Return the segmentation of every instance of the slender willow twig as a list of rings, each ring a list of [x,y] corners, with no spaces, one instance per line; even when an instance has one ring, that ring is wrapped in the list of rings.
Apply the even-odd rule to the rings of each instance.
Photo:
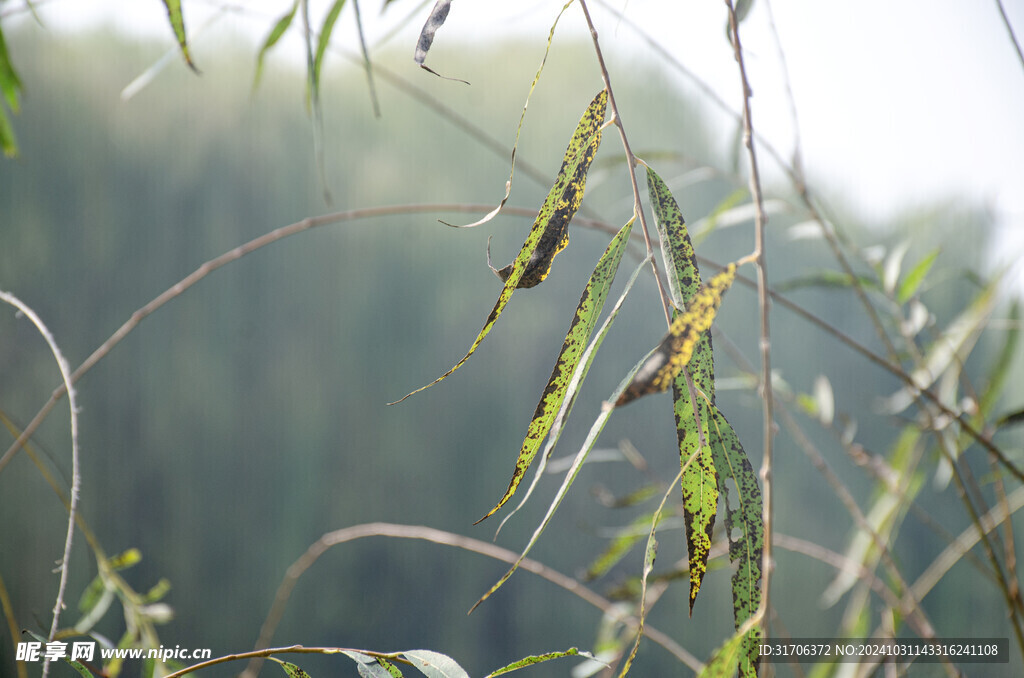
[[[762,558],[762,593],[760,605],[762,610],[770,610],[770,586],[773,566],[772,550],[773,484],[772,480],[773,444],[775,430],[773,393],[771,379],[770,310],[767,279],[765,244],[765,229],[767,218],[764,209],[759,170],[754,141],[750,96],[751,92],[746,70],[735,11],[732,0],[725,0],[729,18],[729,27],[743,91],[743,140],[750,166],[750,188],[755,207],[755,247],[754,252],[760,322],[761,395],[763,402],[763,455],[760,473],[763,497],[764,547]],[[763,616],[767,628],[768,615]]]
[[[658,270],[657,261],[653,254],[653,247],[645,214],[642,208],[641,199],[638,183],[635,174],[638,160],[631,150],[616,102],[610,79],[598,38],[598,33],[594,25],[585,0],[578,0],[591,34],[603,81],[608,92],[609,106],[613,121],[618,130],[625,154],[634,198],[634,210],[640,221],[648,255],[651,259],[651,265],[654,273],[661,302],[667,324],[671,326],[671,315],[669,301],[663,285],[662,278]]]
[[[255,647],[256,652],[269,644],[279,623],[292,592],[299,579],[316,561],[325,552],[334,546],[357,539],[378,536],[422,540],[470,551],[509,563],[516,563],[520,558],[519,554],[487,542],[429,527],[378,522],[352,526],[325,534],[289,567],[276,592],[274,601],[262,626]],[[599,595],[576,580],[532,559],[525,558],[519,564],[519,568],[532,572],[570,592],[599,609],[606,615],[635,628],[639,627],[639,620],[632,616],[622,614],[615,604]],[[696,672],[702,670],[703,664],[666,634],[648,625],[644,625],[644,635],[667,650]],[[257,658],[249,663],[241,678],[254,678],[259,668],[259,655],[251,655]]]
[[[32,309],[14,295],[0,290],[0,300],[9,304],[31,320],[48,345],[58,366],[62,378],[62,382],[69,396],[72,472],[72,479],[68,509],[68,523],[62,557],[60,563],[60,576],[51,625],[48,637],[51,641],[55,637],[59,624],[59,619],[64,606],[64,599],[68,579],[81,481],[79,458],[78,431],[78,408],[75,392],[72,387],[70,366],[60,349],[49,329]],[[44,662],[42,670],[42,677],[47,678],[51,661],[47,658]]]

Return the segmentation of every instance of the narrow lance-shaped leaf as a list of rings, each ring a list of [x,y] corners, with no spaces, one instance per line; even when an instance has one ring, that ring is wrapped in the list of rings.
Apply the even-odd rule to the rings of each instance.
[[[711,430],[710,443],[713,450],[720,480],[720,492],[726,495],[727,517],[726,525],[730,544],[730,559],[737,567],[732,579],[732,588],[735,626],[738,630],[757,613],[761,600],[761,569],[764,546],[764,531],[762,493],[748,458],[735,432],[720,410],[713,408],[713,415],[709,426]],[[742,641],[738,665],[741,678],[756,678],[759,664],[760,628],[753,626]],[[730,505],[725,479],[732,479],[738,492],[736,509]]]
[[[917,292],[933,265],[940,251],[937,249],[931,252],[915,265],[907,274],[899,285],[896,295],[898,301],[902,304],[910,300]]]
[[[311,97],[315,103],[319,98],[319,87],[321,79],[321,72],[323,60],[337,19],[345,3],[345,0],[335,0],[329,10],[320,31],[316,50],[313,60],[310,78]]]
[[[294,664],[271,657],[271,659],[280,665],[289,678],[310,678],[309,674],[301,668]]]
[[[703,332],[710,328],[725,293],[735,278],[736,264],[731,262],[727,268],[717,275],[696,293],[685,312],[678,315],[673,321],[668,332],[636,375],[633,381],[615,403],[616,407],[624,405],[642,396],[666,390],[690,359]]]
[[[601,140],[601,130],[607,103],[607,92],[602,90],[594,99],[583,115],[566,151],[562,166],[553,186],[541,207],[536,219],[508,274],[504,279],[504,286],[483,327],[463,358],[445,373],[430,383],[413,391],[392,404],[399,402],[443,380],[464,364],[475,351],[490,331],[528,270],[536,277],[543,262],[534,260],[534,255],[552,223],[560,229],[560,220],[568,215],[569,220],[576,209],[567,212],[566,202],[578,206],[583,194],[585,174],[580,181],[577,170],[582,166],[589,167]],[[556,251],[552,252],[543,272],[545,276]]]
[[[628,242],[633,222],[632,218],[614,237],[599,260],[582,294],[554,367],[537,406],[515,464],[513,475],[506,491],[497,504],[481,520],[491,516],[512,497],[529,467],[532,463],[540,446],[547,437],[557,414],[564,400],[570,382],[602,310]]]
[[[545,279],[549,272],[555,256],[567,246],[569,238],[568,226],[582,202],[589,168],[601,142],[601,130],[607,103],[607,92],[603,89],[593,100],[588,110],[592,135],[583,136],[579,127],[563,159],[556,183],[539,212],[534,228],[543,223],[543,230],[535,247],[517,284],[517,288],[528,288],[536,286]],[[503,281],[507,281],[518,264],[518,260],[499,270],[491,266],[492,271]],[[587,145],[582,149],[583,155],[581,159],[575,143],[585,141]],[[561,184],[562,191],[556,192]]]
[[[195,72],[199,72],[192,60],[187,41],[186,33],[180,0],[162,0],[167,11],[170,24],[174,33],[181,52],[188,66]]]
[[[468,82],[455,78],[444,76],[425,65],[426,56],[432,45],[436,31],[443,25],[447,18],[450,10],[451,0],[438,0],[434,6],[424,25],[418,38],[414,54],[414,61],[423,69],[439,77],[450,80],[454,80],[468,84]]]
[[[19,94],[22,89],[22,84],[12,64],[1,27],[0,28],[0,92],[14,114],[19,112]],[[0,102],[0,150],[8,157],[15,157],[19,153],[15,134],[6,110]]]
[[[507,674],[520,669],[556,659],[573,656],[581,656],[590,657],[589,653],[580,652],[577,648],[573,647],[563,651],[559,651],[547,653],[540,655],[534,655],[528,656],[492,672],[488,674],[484,678],[494,678],[498,676]]]
[[[621,534],[615,537],[608,546],[590,565],[583,576],[583,581],[591,581],[605,575],[611,568],[622,560],[644,536],[642,529],[650,526],[654,518],[654,512],[643,514],[635,519],[628,528],[624,529]]]
[[[501,587],[512,575],[543,533],[574,481],[615,408],[606,403],[592,425],[587,437],[573,461],[561,485],[540,524],[535,530],[526,546],[515,563],[508,570],[471,608],[471,612]],[[636,363],[613,392],[609,400],[613,402],[624,390],[653,351]],[[606,327],[602,327],[602,331],[598,338],[602,338]]]
[[[695,388],[703,394],[691,399],[685,371],[680,370],[673,380],[673,400],[682,475],[681,484],[689,561],[690,592],[689,610],[691,614],[706,571],[718,503],[718,478],[711,449],[706,443],[708,436],[709,402],[713,407],[715,400],[713,354],[711,333],[709,327],[700,335],[687,367]],[[649,194],[658,230],[673,302],[677,307],[672,318],[678,320],[682,312],[678,310],[690,303],[700,289],[701,281],[694,250],[681,211],[667,186],[658,174],[648,167],[647,175]]]
[[[626,298],[632,289],[641,272],[651,259],[646,257],[636,267],[624,287],[619,297],[594,337],[584,352],[580,362],[570,380],[566,395],[555,418],[539,463],[536,468],[533,480],[516,508],[507,514],[496,532],[495,537],[502,527],[526,502],[537,485],[562,433],[564,424],[570,415],[581,385],[585,379],[596,354],[608,332],[617,317]]]
[[[550,29],[543,57],[531,83],[519,120],[511,152],[511,162],[510,173],[505,185],[505,193],[498,205],[483,217],[473,223],[462,225],[453,224],[442,221],[445,225],[455,228],[472,228],[488,222],[498,215],[510,197],[516,162],[518,143],[523,127],[529,102],[544,69],[550,50],[555,30],[561,17],[574,0],[568,0],[557,15]]]
[[[260,82],[264,66],[265,57],[267,53],[280,39],[290,26],[296,13],[299,4],[299,0],[294,0],[290,10],[280,17],[265,40],[258,54],[255,74],[253,84],[253,90],[255,91]]]

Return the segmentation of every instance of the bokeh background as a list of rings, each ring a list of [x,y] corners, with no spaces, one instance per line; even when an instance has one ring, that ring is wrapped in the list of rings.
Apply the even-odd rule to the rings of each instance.
[[[80,382],[83,513],[109,554],[137,546],[145,560],[123,574],[140,591],[169,578],[174,619],[159,629],[165,646],[211,647],[215,655],[250,649],[287,566],[325,532],[374,520],[425,525],[488,540],[497,524],[471,525],[501,494],[583,285],[609,236],[578,226],[544,285],[520,292],[473,359],[445,382],[396,406],[385,405],[442,373],[465,352],[501,287],[485,264],[485,246],[503,264],[516,253],[531,220],[505,215],[480,228],[454,231],[437,222],[476,218],[439,211],[350,221],[305,231],[222,268],[150,316]],[[140,92],[123,101],[122,90],[160,61],[169,42],[107,26],[72,31],[66,18],[44,27],[14,12],[3,17],[8,46],[25,85],[22,111],[14,119],[22,156],[0,164],[0,288],[17,294],[43,317],[73,365],[81,362],[136,310],[209,259],[277,227],[328,211],[417,203],[497,203],[508,175],[508,158],[467,133],[465,119],[509,149],[530,82],[543,54],[546,29],[503,38],[437,41],[436,67],[473,85],[438,80],[411,64],[411,41],[391,40],[373,51],[381,116],[375,119],[362,68],[341,43],[326,64],[322,89],[324,173],[318,170],[302,65],[282,52],[253,92],[255,49],[246,32],[229,27],[195,39],[198,78],[173,55]],[[273,642],[389,650],[423,647],[451,654],[474,676],[531,653],[593,644],[601,618],[598,610],[523,571],[469,617],[464,613],[506,568],[504,564],[442,546],[377,538],[342,545],[325,554],[299,583]],[[710,223],[746,184],[735,122],[654,52],[623,45],[614,19],[605,15],[609,68],[633,149],[669,180],[689,221],[708,231],[698,253],[720,263],[744,256],[754,245],[750,219]],[[883,217],[840,182],[814,176],[848,239],[863,248],[909,242],[908,262],[941,248],[924,297],[939,329],[949,323],[998,269],[992,251],[1009,249],[1005,215],[971,189],[939,200],[914,199]],[[639,469],[624,458],[587,467],[532,557],[571,575],[579,573],[639,511],[609,508],[601,499],[672,478],[679,464],[668,396],[639,401],[611,419],[598,447],[634,446],[647,464]],[[21,626],[48,628],[66,519],[61,505],[23,452],[0,473],[0,569]],[[773,314],[773,363],[795,393],[810,393],[823,374],[863,448],[885,455],[905,421],[879,411],[878,398],[898,389],[897,381],[783,309]],[[580,111],[602,85],[590,45],[573,32],[555,42],[526,117],[511,205],[536,208],[548,189],[522,167],[552,178]],[[824,243],[790,228],[805,220],[789,188],[775,179],[768,256],[770,277],[799,303],[860,342],[879,349],[872,328],[849,289],[792,283],[835,266]],[[574,454],[608,394],[628,367],[661,337],[664,327],[652,279],[639,281],[591,372],[556,456]],[[778,531],[843,551],[852,531],[852,519],[789,437],[780,432],[776,462]],[[737,354],[756,364],[756,296],[739,285],[727,297],[719,321],[719,400],[758,467],[761,411]],[[24,427],[60,380],[52,357],[28,321],[0,312],[0,410]],[[712,571],[690,619],[685,584],[674,585],[654,609],[649,622],[704,659],[733,629],[727,567]],[[783,628],[792,636],[816,636],[839,625],[844,604],[823,608],[820,598],[836,571],[803,555],[778,550],[773,592]],[[923,602],[942,636],[1009,636],[995,588],[965,560]],[[590,174],[586,214],[619,226],[631,213],[631,197],[618,140],[609,134]],[[1002,322],[1017,288],[1008,281],[966,369],[982,382],[1014,325]],[[828,432],[807,417],[804,428],[857,498],[868,504],[874,485]],[[911,515],[892,550],[907,573],[920,573],[946,544]],[[931,459],[917,504],[953,535],[969,525],[951,487],[934,484]],[[67,410],[62,401],[32,441],[66,483],[70,471]],[[525,544],[560,480],[553,474],[502,532],[498,543],[514,550]],[[686,671],[665,651],[645,642],[635,675],[678,675]],[[71,604],[96,572],[81,542],[73,555]],[[683,531],[675,528],[660,537],[659,566],[685,558]],[[640,550],[592,587],[608,592],[641,569]],[[1020,350],[1016,349],[1002,412],[1022,405]],[[312,658],[302,664],[314,675],[355,675],[341,659]],[[0,643],[0,675],[14,675],[10,639]],[[1019,651],[1012,663],[970,675],[1018,675]],[[116,639],[124,628],[113,611],[98,629]],[[1020,461],[1021,438],[1010,430],[999,441]],[[567,675],[568,663],[535,668],[534,675]],[[969,127],[948,132],[957,139],[979,131]],[[636,259],[620,270],[616,295]],[[724,12],[712,29],[724,41]],[[980,478],[989,467],[974,449]],[[209,672],[232,676],[240,665]]]

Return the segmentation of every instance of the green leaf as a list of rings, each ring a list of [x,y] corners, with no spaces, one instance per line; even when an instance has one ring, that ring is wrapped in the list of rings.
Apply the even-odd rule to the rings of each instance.
[[[554,257],[567,246],[569,238],[568,227],[584,196],[587,172],[601,142],[601,131],[607,103],[607,91],[603,90],[596,95],[581,120],[566,152],[556,181],[540,210],[532,230],[542,229],[537,243],[525,265],[516,284],[518,288],[534,287],[544,280],[549,273]],[[506,282],[521,265],[519,258],[514,262],[499,270],[490,267],[500,279]]]
[[[14,113],[19,113],[19,94],[23,89],[23,85],[12,64],[2,29],[0,26],[0,89],[7,104]]]
[[[666,390],[685,365],[689,363],[695,349],[704,332],[710,328],[724,295],[735,279],[736,263],[730,263],[727,268],[717,275],[694,296],[686,310],[673,320],[668,332],[636,375],[635,379],[615,403],[617,407],[628,403],[642,396]]]
[[[142,558],[141,551],[136,548],[132,548],[123,552],[108,559],[108,565],[113,570],[121,570],[129,568],[141,562]]]
[[[384,669],[391,678],[404,678],[402,673],[395,664],[381,657],[376,657],[375,659],[378,665]]]
[[[573,647],[563,651],[559,651],[547,653],[540,655],[534,655],[528,656],[494,671],[488,674],[484,678],[491,678],[513,672],[519,669],[557,659],[572,656],[588,655],[585,653],[581,653],[577,648]]]
[[[634,376],[653,352],[653,351],[636,363],[616,388],[591,427],[590,431],[575,458],[545,515],[517,560],[509,569],[471,608],[471,612],[501,587],[513,574],[546,528],[574,481],[615,408],[612,404],[632,381]],[[595,341],[602,339],[608,326],[607,321]],[[584,361],[585,368],[590,362]]]
[[[644,533],[639,530],[650,525],[654,516],[653,512],[639,516],[627,528],[623,529],[621,534],[613,539],[609,545],[590,565],[583,577],[583,581],[591,581],[605,575],[613,567],[622,560],[643,537]]]
[[[6,111],[1,105],[0,107],[0,150],[2,150],[5,156],[10,158],[17,157],[19,151],[16,136]]]
[[[515,290],[530,271],[530,279],[536,278],[538,283],[547,274],[554,256],[567,243],[567,225],[582,199],[587,170],[601,141],[601,131],[607,103],[607,92],[603,89],[594,99],[583,115],[566,151],[561,168],[552,188],[542,206],[527,238],[504,280],[505,284],[483,327],[463,358],[445,373],[430,383],[411,392],[393,404],[397,403],[445,379],[465,363],[486,337],[501,314]]]
[[[897,291],[897,299],[901,305],[910,300],[916,293],[933,265],[939,253],[938,249],[931,252],[920,261],[906,274]]]
[[[715,403],[713,350],[709,327],[701,333],[687,366],[695,388],[705,396],[692,401],[685,373],[681,369],[673,379],[673,399],[682,474],[681,483],[689,560],[690,584],[689,608],[691,613],[705,575],[718,502],[718,478],[711,449],[706,443],[708,436],[709,404]],[[651,168],[647,169],[649,195],[657,225],[670,288],[675,306],[673,322],[679,321],[682,314],[679,310],[691,304],[701,288],[701,279],[694,250],[678,204],[665,183]]]
[[[310,678],[309,674],[296,665],[273,657],[269,658],[279,664],[287,675],[291,678]]]
[[[257,62],[253,85],[253,90],[256,90],[260,82],[264,66],[265,57],[267,53],[280,39],[290,26],[296,13],[299,4],[299,0],[294,0],[290,10],[280,17],[264,41],[257,58]]]
[[[531,83],[518,123],[514,142],[512,146],[510,174],[505,186],[505,193],[498,206],[479,220],[469,224],[457,225],[441,221],[446,225],[456,228],[472,228],[488,222],[498,215],[510,196],[514,174],[518,146],[529,102],[544,69],[550,50],[556,28],[561,17],[574,0],[568,0],[556,17],[549,31],[544,55]]]
[[[701,287],[701,280],[696,264],[695,252],[688,234],[684,218],[674,197],[661,177],[648,166],[647,171],[648,192],[658,232],[672,301],[676,308],[682,309]]]
[[[983,417],[988,417],[1003,391],[1005,386],[1007,377],[1011,374],[1010,367],[1015,357],[1020,335],[1020,314],[1021,307],[1019,299],[1013,299],[1008,316],[1008,327],[1005,339],[998,356],[989,370],[988,383],[979,399],[979,414]]]
[[[532,482],[517,506],[503,520],[496,533],[500,531],[501,527],[525,504],[535,488],[560,437],[564,424],[572,410],[580,384],[584,381],[594,358],[609,330],[617,317],[622,305],[649,259],[645,259],[637,265],[623,289],[618,299],[605,319],[596,335],[587,348],[569,383],[565,399],[555,419],[546,445]]]
[[[735,432],[720,410],[716,406],[709,427],[711,433],[710,442],[714,455],[715,465],[719,472],[720,493],[726,496],[727,518],[726,526],[730,545],[730,559],[737,567],[732,579],[732,588],[735,626],[738,630],[757,613],[761,600],[761,569],[764,545],[763,507],[761,490],[748,458]],[[739,676],[756,678],[759,662],[760,629],[753,625],[740,641]],[[737,492],[737,508],[733,508],[729,499],[725,479],[733,479]]]
[[[76,670],[83,678],[95,678],[94,674],[83,664],[75,660],[65,659],[66,663]]]
[[[469,678],[468,673],[451,658],[441,653],[428,650],[411,650],[402,653],[413,665],[429,678]]]
[[[161,578],[145,595],[143,599],[147,603],[152,603],[160,600],[171,590],[171,584],[169,580],[165,578]]]
[[[192,60],[188,47],[186,33],[180,0],[162,0],[167,11],[170,24],[175,36],[182,54],[186,62],[191,69],[198,74],[199,72]]]
[[[566,395],[570,382],[600,315],[629,240],[634,219],[630,219],[614,237],[599,260],[582,294],[554,367],[537,406],[515,464],[513,475],[506,492],[495,506],[481,520],[491,516],[511,498],[534,459],[540,446],[548,436]]]
[[[321,70],[324,57],[336,21],[346,0],[335,0],[329,10],[320,31],[316,50],[312,66],[310,87],[313,100],[317,100],[319,96],[319,90]]]
[[[640,642],[644,634],[644,628],[646,617],[646,599],[648,579],[652,571],[656,557],[657,548],[656,531],[666,502],[671,492],[671,488],[664,496],[651,521],[646,547],[641,579],[641,587],[639,611],[639,621],[633,646],[618,677],[623,678],[627,675],[638,652]]]
[[[745,631],[736,631],[723,645],[717,649],[697,678],[732,678],[736,673],[737,663],[740,659],[747,635]]]

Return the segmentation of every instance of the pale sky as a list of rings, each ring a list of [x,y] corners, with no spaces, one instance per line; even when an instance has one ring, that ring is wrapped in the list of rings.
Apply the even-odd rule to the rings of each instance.
[[[882,220],[914,205],[961,197],[992,207],[1003,236],[1001,256],[1024,257],[1024,73],[994,0],[936,0],[928,3],[893,0],[826,2],[811,0],[774,0],[770,5],[784,51],[796,107],[805,164],[813,184],[843,195],[866,217]],[[740,105],[736,63],[724,35],[726,16],[724,1],[707,0],[605,0],[648,33],[738,110]],[[793,144],[793,125],[776,44],[770,29],[765,0],[758,0],[741,29],[753,91],[753,118],[757,130],[788,156]],[[530,37],[543,36],[563,3],[559,0],[528,0],[519,4],[486,0],[454,0],[447,23],[438,32],[434,46],[465,40],[487,42],[515,33]],[[162,5],[158,0],[52,0],[38,5],[45,24],[62,30],[112,23],[127,33],[173,43]],[[411,11],[417,15],[408,29],[391,40],[412,46],[433,1],[398,0],[381,16],[379,0],[360,3],[371,45]],[[227,24],[258,42],[289,4],[289,0],[253,0],[244,3],[247,15],[221,16],[210,31]],[[650,51],[632,30],[591,0],[590,4],[602,41],[612,50]],[[201,46],[203,26],[223,3],[207,0],[183,0],[193,42]],[[585,28],[579,9],[571,7],[555,38],[582,34]],[[1003,0],[1018,40],[1024,40],[1024,1]],[[297,34],[274,50],[274,58],[302,58]],[[325,0],[309,0],[314,24],[320,23],[330,3]],[[337,24],[342,41],[353,24],[349,1]]]

